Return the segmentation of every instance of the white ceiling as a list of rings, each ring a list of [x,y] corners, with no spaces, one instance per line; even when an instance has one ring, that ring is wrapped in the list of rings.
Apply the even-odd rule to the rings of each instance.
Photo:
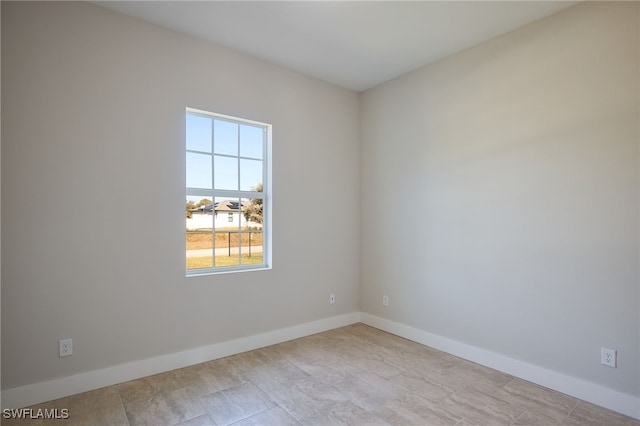
[[[100,6],[116,11],[221,45],[355,91],[364,90],[497,36],[513,30],[578,3],[573,1],[323,1],[276,2],[267,1],[94,1]]]

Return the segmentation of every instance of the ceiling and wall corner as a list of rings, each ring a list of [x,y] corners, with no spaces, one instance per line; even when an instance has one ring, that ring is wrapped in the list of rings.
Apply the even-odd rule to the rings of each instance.
[[[201,2],[159,1],[94,1],[100,6],[212,42],[310,76],[356,91],[362,91],[500,35],[511,31],[579,3],[578,1],[380,1],[328,1],[274,2],[251,1],[243,2],[205,1]]]

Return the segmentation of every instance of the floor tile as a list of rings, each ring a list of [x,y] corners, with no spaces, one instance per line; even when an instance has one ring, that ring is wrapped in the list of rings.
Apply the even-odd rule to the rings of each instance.
[[[378,426],[389,426],[389,424],[379,417],[363,409],[350,401],[345,401],[333,405],[330,410],[318,412],[313,416],[300,421],[303,425],[316,426],[340,426],[355,425]]]
[[[277,352],[271,347],[267,347],[227,357],[220,360],[212,361],[215,363],[224,363],[227,369],[237,374],[241,374],[246,371],[249,371],[258,366],[280,359]]]
[[[149,398],[157,394],[179,388],[184,386],[178,372],[176,370],[163,373],[123,383],[117,385],[123,403],[127,403]]]
[[[208,414],[204,414],[176,424],[175,426],[217,426],[215,422],[212,420]]]
[[[400,398],[409,392],[407,389],[387,379],[385,379],[372,373],[361,373],[349,377],[335,386],[336,388],[351,401],[365,410],[371,411],[376,409],[393,399]]]
[[[249,381],[265,390],[272,386],[291,383],[301,379],[309,377],[309,375],[292,363],[287,360],[278,360],[263,364],[255,367],[245,374]]]
[[[270,425],[285,426],[292,426],[301,425],[293,417],[280,407],[274,407],[252,416],[233,424],[233,426],[266,426]]]
[[[407,355],[420,354],[425,347],[417,343],[363,324],[359,324],[359,325],[350,329],[345,329],[346,332],[355,336],[364,342],[373,343],[386,349],[393,353]]]
[[[429,425],[456,425],[462,420],[461,416],[443,409],[436,403],[424,399],[414,394],[410,394],[400,399],[390,401],[374,412],[377,415],[392,425],[414,425],[418,426]]]
[[[529,409],[521,414],[512,424],[511,426],[542,426],[561,425],[565,423],[566,415],[563,419],[558,419],[556,415],[550,414],[543,410]]]
[[[453,366],[452,369],[448,370],[448,374],[452,375],[458,382],[465,383],[465,387],[475,389],[488,394],[492,394],[512,381],[513,377],[504,373],[464,360]]]
[[[218,425],[227,425],[254,415],[276,406],[276,404],[261,390],[251,383],[246,383],[239,386],[220,391],[207,396],[201,397],[201,401],[212,420]]]
[[[507,402],[518,405],[524,408],[530,416],[545,418],[557,421],[563,420],[577,404],[577,399],[549,389],[525,381],[520,379],[514,379],[495,393],[493,395]]]
[[[636,420],[626,416],[581,400],[565,420],[563,425],[574,426],[580,425],[587,426],[599,426],[603,425],[610,426],[640,426],[640,420]]]
[[[127,426],[129,425],[123,404],[116,386],[112,386],[68,397],[69,420],[65,421],[65,425],[72,426],[83,426],[89,424],[97,426],[115,426],[120,425]]]
[[[438,402],[455,392],[453,389],[451,389],[444,385],[435,383],[424,377],[419,374],[409,371],[395,377],[391,381],[409,390],[413,393],[423,398],[433,402]]]
[[[424,377],[428,377],[432,376],[436,377],[440,377],[444,380],[451,376],[450,372],[461,360],[457,359],[451,360],[431,351],[427,351],[421,356],[416,356],[410,355],[405,357],[407,360],[404,365],[406,370],[415,374],[419,374]]]
[[[178,370],[178,373],[184,385],[191,388],[198,396],[202,396],[240,385],[248,381],[243,375],[228,368],[228,364],[222,362],[218,363],[212,362],[200,364]]]
[[[391,378],[401,374],[405,371],[402,367],[392,361],[392,357],[387,356],[386,350],[382,347],[366,343],[360,343],[340,352],[340,356],[347,360],[353,366],[363,371],[367,371],[372,372],[384,378]]]
[[[320,412],[325,412],[330,411],[335,404],[348,400],[336,387],[324,383],[312,377],[308,377],[292,383],[276,385],[272,385],[269,389],[268,393],[273,400],[295,418],[300,421],[315,416]]]
[[[338,355],[324,349],[320,349],[317,354],[311,355],[305,354],[299,357],[293,358],[287,358],[291,363],[307,374],[325,383],[334,385],[344,380],[349,376],[362,372],[362,369],[357,367]]]
[[[525,410],[518,406],[509,403],[471,388],[467,388],[457,392],[442,400],[439,404],[441,409],[460,417],[469,423],[479,425],[511,425]]]
[[[147,399],[142,399],[124,404],[125,410],[131,426],[146,425],[152,426],[165,425],[173,425],[206,413],[196,395],[190,392],[188,388],[177,389],[157,394]]]

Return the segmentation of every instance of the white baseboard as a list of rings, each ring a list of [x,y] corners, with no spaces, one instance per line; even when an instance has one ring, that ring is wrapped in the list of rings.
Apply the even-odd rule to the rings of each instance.
[[[613,390],[593,383],[521,361],[434,334],[396,322],[365,313],[360,313],[362,323],[416,342],[511,375],[578,398],[640,420],[640,398]]]
[[[141,360],[43,382],[5,390],[1,395],[2,409],[24,407],[136,379],[248,351],[302,337],[356,323],[360,321],[360,312],[354,312],[255,335],[166,355]]]

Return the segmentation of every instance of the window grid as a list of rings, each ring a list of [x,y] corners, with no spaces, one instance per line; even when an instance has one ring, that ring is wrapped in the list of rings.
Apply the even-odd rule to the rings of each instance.
[[[270,221],[267,194],[269,190],[269,169],[270,125],[191,109],[187,108],[186,114],[209,119],[211,124],[210,135],[210,152],[199,149],[190,149],[188,139],[186,153],[195,153],[210,156],[211,178],[210,188],[186,187],[187,199],[201,197],[211,200],[212,219],[211,233],[213,241],[211,249],[211,265],[189,267],[189,230],[187,226],[187,276],[242,270],[261,269],[270,267],[269,225]],[[215,161],[216,157],[232,159],[236,161],[236,178],[235,189],[217,189],[224,184],[216,182],[217,171]],[[216,121],[222,122],[236,126],[235,155],[224,153],[218,153]],[[243,177],[242,160],[247,160],[260,162],[261,172],[261,179],[252,189],[262,184],[262,192],[243,189]],[[242,154],[242,136],[243,128],[261,129],[261,157]],[[228,201],[232,209],[238,212],[228,212],[227,221],[233,223],[235,214],[238,219],[236,227],[223,229],[217,221],[217,207],[223,200]],[[251,222],[244,217],[244,209],[250,205],[252,200],[259,200],[261,208],[261,220],[260,229],[251,229]],[[218,263],[218,259],[223,257],[218,255],[217,244],[219,234],[227,234],[229,259],[220,259],[226,261]],[[242,256],[255,254],[257,245],[251,245],[256,235],[260,235],[261,258],[259,263],[255,263],[250,260],[244,261]],[[237,260],[233,260],[232,236],[236,238]],[[249,246],[243,245],[246,239]],[[243,230],[243,220],[246,226]],[[189,172],[187,164],[187,176]]]

